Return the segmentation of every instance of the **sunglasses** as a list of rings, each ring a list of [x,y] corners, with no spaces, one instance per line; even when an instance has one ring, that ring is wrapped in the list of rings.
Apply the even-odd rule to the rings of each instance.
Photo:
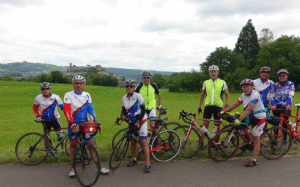
[[[286,77],[286,75],[279,75],[279,77]]]
[[[150,77],[143,77],[143,79],[150,79]]]
[[[51,88],[41,88],[41,90],[49,90]]]
[[[73,84],[78,85],[83,85],[85,83],[80,82],[76,82]]]
[[[126,86],[126,88],[133,88],[135,86]]]

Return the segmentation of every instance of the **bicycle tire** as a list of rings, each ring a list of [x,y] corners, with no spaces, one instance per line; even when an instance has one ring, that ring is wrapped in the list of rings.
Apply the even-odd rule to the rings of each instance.
[[[266,129],[261,137],[264,135],[265,138],[261,138],[261,145],[260,154],[265,158],[271,160],[275,160],[280,158],[286,154],[287,154],[290,149],[292,145],[292,137],[290,133],[286,128],[275,126],[272,127],[267,129]],[[285,145],[282,144],[283,139],[284,141],[284,138],[283,134],[286,133],[286,140],[287,144]],[[276,136],[276,132],[282,131],[282,135],[280,136]]]
[[[169,122],[167,123],[162,123],[162,125],[158,131],[161,132],[161,131],[170,129],[173,130],[178,127],[182,126],[184,126],[179,123],[175,122]]]
[[[83,186],[90,186],[94,185],[97,181],[99,177],[100,173],[100,159],[97,151],[95,147],[91,144],[87,142],[86,141],[83,145],[79,145],[76,150],[74,156],[73,162],[75,175],[79,183]]]
[[[48,157],[47,150],[48,144],[45,138],[41,134],[34,132],[30,132],[20,137],[16,144],[15,149],[15,153],[19,161],[24,164],[31,166],[33,166],[37,165],[41,163]],[[45,148],[45,144],[47,144],[46,146]]]
[[[217,162],[220,162],[225,161],[230,158],[234,155],[238,147],[239,143],[239,137],[237,134],[237,133],[230,129],[223,129],[225,130],[221,131],[214,136],[209,142],[208,152],[211,159]],[[230,142],[229,144],[226,142]]]
[[[188,139],[187,137],[190,127],[188,126],[180,126],[174,129],[174,131],[178,133],[181,139],[181,148],[179,154],[178,152],[178,156],[182,157],[187,158],[191,157],[197,154],[201,149],[201,136],[197,130],[193,128],[192,128],[190,133],[189,134]]]
[[[123,136],[118,142],[114,148],[111,154],[109,162],[109,166],[111,170],[115,170],[119,166],[126,156],[129,146],[129,139],[125,136]]]
[[[173,130],[166,130],[159,132],[153,139],[151,146],[152,156],[158,161],[162,162],[166,162],[171,160],[175,158],[178,154],[180,150],[181,146],[181,140],[179,135]],[[157,151],[152,151],[155,149],[157,149]]]
[[[67,138],[66,137],[64,143],[65,141],[65,147],[64,145],[66,155],[69,157],[70,146],[69,142],[70,142],[68,137],[69,137],[68,135]],[[94,138],[95,145],[94,146],[97,150],[97,146],[95,137]]]

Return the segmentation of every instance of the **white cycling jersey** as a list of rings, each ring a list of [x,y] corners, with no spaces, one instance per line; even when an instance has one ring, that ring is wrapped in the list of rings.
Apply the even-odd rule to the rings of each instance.
[[[40,106],[41,113],[41,117],[46,121],[54,121],[60,117],[60,115],[58,112],[58,107],[56,106],[60,106],[63,111],[63,105],[62,101],[59,96],[55,94],[51,94],[51,96],[47,98],[45,97],[41,94],[39,94],[35,99],[33,109],[37,117],[39,117],[39,113],[38,109]]]
[[[139,130],[139,138],[142,139],[146,139],[147,137],[147,116],[146,114],[142,117],[139,116],[141,112],[141,110],[140,106],[141,106],[145,105],[143,97],[138,93],[134,92],[133,93],[129,98],[128,95],[123,96],[122,101],[122,108],[123,106],[126,110],[128,112],[130,121],[135,122],[138,120],[140,120],[142,125],[140,129]],[[137,119],[138,117],[143,119],[141,119]]]
[[[256,90],[261,96],[262,101],[265,106],[267,106],[269,103],[271,93],[270,95],[270,93],[272,90],[274,86],[274,82],[271,80],[262,81],[262,79],[260,78],[253,80],[254,84],[254,90]]]

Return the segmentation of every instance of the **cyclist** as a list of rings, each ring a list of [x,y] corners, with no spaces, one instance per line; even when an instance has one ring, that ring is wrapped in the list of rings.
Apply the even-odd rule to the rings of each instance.
[[[78,143],[78,137],[77,132],[79,132],[79,128],[78,126],[79,122],[87,122],[89,116],[93,122],[97,122],[90,94],[83,91],[86,84],[86,80],[83,76],[75,75],[72,80],[74,90],[66,93],[64,97],[64,113],[67,119],[68,125],[69,125],[68,130],[70,145],[70,153],[69,155],[71,164],[72,164],[71,170],[69,173],[70,178],[75,176],[73,168],[73,159]],[[94,139],[89,133],[85,133],[85,141],[93,145],[95,145]],[[100,172],[103,174],[108,174],[109,170],[105,168],[100,166],[101,168]],[[99,122],[100,130],[102,129],[102,126]]]
[[[157,95],[158,105],[157,109],[161,109],[161,95],[156,84],[151,82],[150,81],[152,75],[150,71],[143,71],[142,74],[143,82],[142,82],[136,87],[135,92],[141,94],[145,102],[146,115],[147,113],[149,120],[150,118],[150,126],[153,131],[153,136],[157,133],[157,129],[155,129],[155,121],[151,121],[151,119],[156,118],[156,97]]]
[[[62,127],[59,118],[60,118],[60,114],[58,112],[58,106],[60,107],[63,112],[63,105],[62,101],[58,95],[54,94],[51,93],[51,87],[50,83],[46,82],[42,82],[40,85],[41,90],[42,94],[39,94],[35,99],[33,106],[33,110],[36,116],[38,121],[40,121],[44,120],[44,122],[46,126],[46,130],[51,130],[52,126],[54,128],[57,135],[59,141],[60,141],[63,135],[63,133],[61,129]],[[61,144],[62,152],[64,152],[64,143],[62,142]],[[39,111],[39,107],[41,111],[41,115],[40,115]]]
[[[271,92],[271,97],[270,101],[272,106],[271,108],[274,115],[275,116],[280,117],[280,114],[286,112],[283,110],[287,110],[288,113],[290,113],[292,109],[292,102],[294,95],[295,90],[295,86],[293,82],[289,81],[288,82],[288,77],[289,73],[286,69],[282,69],[277,72],[279,79],[279,80],[275,85],[272,91]],[[285,116],[285,120],[289,121],[288,120],[289,116]],[[287,143],[284,139],[282,143],[283,144],[287,144]],[[284,125],[282,126],[286,128],[286,124],[282,124]]]
[[[271,90],[273,89],[274,83],[272,80],[269,80],[270,72],[271,74],[271,69],[268,67],[262,67],[260,70],[260,78],[254,80],[254,90],[258,91],[260,93],[262,101],[266,109],[267,107],[268,111],[270,109],[269,105],[270,95]]]
[[[142,146],[143,151],[146,163],[145,166],[145,172],[149,174],[151,168],[150,164],[149,153],[149,147],[147,141],[147,118],[144,100],[142,96],[138,93],[134,92],[135,86],[135,82],[131,80],[127,80],[125,83],[126,89],[127,94],[122,98],[122,105],[121,120],[125,120],[127,114],[129,116],[129,120],[133,123],[129,125],[131,125],[135,126],[139,129],[138,134],[140,142]],[[127,164],[128,167],[132,166],[137,164],[136,158],[137,152],[136,141],[133,139],[131,139],[131,146],[132,158]]]
[[[263,129],[266,123],[266,113],[267,109],[265,108],[260,95],[257,91],[253,90],[254,82],[250,79],[246,79],[242,81],[241,80],[240,85],[244,92],[236,102],[226,109],[223,109],[221,113],[225,112],[229,112],[236,108],[242,104],[243,104],[244,108],[244,111],[239,118],[235,120],[233,125],[239,125],[241,126],[238,127],[244,128],[249,126],[250,125],[248,124],[253,125],[252,132],[252,139],[254,148],[253,153],[253,155],[249,162],[244,163],[244,166],[249,167],[257,165],[257,161],[256,159],[260,151],[260,137],[263,133]],[[241,125],[240,124],[242,120],[244,123],[245,121],[245,125]]]
[[[219,120],[220,118],[218,114],[222,110],[223,106],[223,93],[225,93],[226,99],[226,104],[224,108],[228,108],[230,99],[230,97],[227,85],[225,81],[218,78],[219,73],[219,69],[218,66],[213,65],[209,67],[209,75],[212,79],[207,80],[203,83],[202,92],[200,98],[200,102],[198,108],[198,114],[201,115],[202,111],[201,107],[205,96],[206,94],[205,102],[205,106],[204,111],[203,118],[207,119],[211,119],[212,113],[213,115],[215,120]],[[213,137],[214,136],[218,127],[217,121],[214,125],[212,133]],[[203,124],[207,129],[209,125],[209,121],[203,121]],[[201,138],[203,142],[204,137],[202,136]]]

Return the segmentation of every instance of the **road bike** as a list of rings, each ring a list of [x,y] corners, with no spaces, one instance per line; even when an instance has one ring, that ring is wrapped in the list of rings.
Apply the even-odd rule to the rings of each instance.
[[[167,108],[163,108],[159,109],[157,107],[157,109],[159,112],[159,116],[156,118],[150,119],[150,121],[155,121],[156,123],[156,127],[158,130],[158,132],[169,129],[174,129],[177,127],[183,126],[182,125],[176,122],[164,122],[169,119],[167,118],[163,118],[163,116],[167,114]],[[115,146],[118,141],[127,133],[128,129],[128,127],[120,130],[115,134],[112,140],[112,148],[113,150]],[[121,118],[118,117],[116,120],[115,125],[121,125]],[[126,161],[128,161],[131,159],[130,156],[123,159]],[[124,120],[128,125],[129,121],[129,118],[128,117]],[[138,150],[142,150],[140,149],[142,148],[138,147]],[[137,159],[140,155],[140,152],[137,156],[138,156]],[[154,130],[147,130],[151,132]],[[138,146],[140,145],[136,145]],[[130,155],[129,153],[128,155]]]
[[[253,152],[253,144],[251,140],[252,136],[251,134],[246,134],[243,130],[247,128],[244,123],[238,126],[234,126],[233,123],[234,117],[228,114],[224,113],[221,117],[231,123],[230,126],[216,134],[211,140],[209,144],[208,152],[211,159],[217,162],[225,161],[235,155],[237,150],[244,152],[248,150]],[[269,128],[265,128],[260,140],[260,154],[265,158],[270,160],[274,160],[278,159],[287,154],[291,147],[292,143],[292,138],[290,132],[284,128],[277,126],[273,126]],[[277,136],[276,133],[280,131],[286,133],[287,140],[287,144],[283,145],[282,142],[282,137]],[[228,116],[231,118],[228,121]]]
[[[211,138],[209,136],[210,132],[208,131],[204,125],[198,126],[195,121],[197,120],[208,121],[216,123],[218,126],[216,130],[216,134],[221,129],[227,128],[227,125],[223,124],[222,120],[214,120],[202,118],[196,118],[196,114],[182,110],[183,111],[179,113],[179,119],[183,118],[183,121],[189,124],[188,126],[184,126],[175,128],[174,130],[179,134],[182,139],[182,146],[178,156],[184,157],[186,158],[191,157],[195,155],[204,148],[202,148],[203,144],[201,138],[201,133],[209,142]]]
[[[149,153],[151,153],[154,158],[158,161],[164,162],[169,161],[176,157],[180,149],[181,145],[180,136],[173,130],[167,129],[157,133],[153,138],[152,133],[148,132],[148,139]],[[120,140],[115,145],[110,157],[109,166],[111,170],[115,170],[119,166],[123,160],[128,160],[129,156],[128,152],[130,140],[133,139],[140,147],[137,152],[139,156],[143,151],[140,143],[138,139],[135,134],[138,130],[136,126],[131,122],[129,120],[129,126],[126,132]]]
[[[39,164],[46,160],[47,158],[52,156],[56,158],[57,159],[58,158],[57,153],[57,149],[59,145],[63,144],[63,142],[68,136],[68,134],[63,132],[59,137],[57,140],[58,140],[57,145],[54,145],[54,141],[52,141],[52,140],[49,133],[55,130],[46,130],[46,126],[44,121],[35,119],[37,120],[33,120],[38,123],[42,123],[43,127],[44,133],[42,134],[35,132],[33,132],[27,133],[20,137],[16,144],[15,149],[15,153],[19,161],[24,164],[31,166],[34,166]],[[56,130],[67,129],[67,127],[64,127],[59,129],[54,129]]]
[[[85,141],[85,135],[86,133],[90,133],[94,138],[95,134],[96,136],[98,129],[100,133],[100,130],[97,122],[83,122],[79,124],[78,141],[79,143],[75,152],[73,159],[73,164],[74,168],[75,176],[79,183],[83,186],[91,186],[95,184],[99,178],[101,166],[100,161],[99,155],[97,151],[95,146]]]

